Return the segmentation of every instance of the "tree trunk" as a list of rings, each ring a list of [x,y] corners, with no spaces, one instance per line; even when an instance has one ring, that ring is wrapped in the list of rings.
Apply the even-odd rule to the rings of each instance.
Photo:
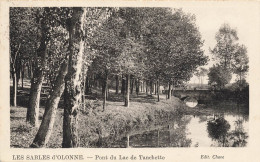
[[[202,77],[200,75],[200,88],[202,88]]]
[[[29,75],[30,81],[33,77],[33,72],[34,68],[33,70],[33,64],[31,60],[29,66],[30,67],[29,72],[30,77]]]
[[[105,74],[104,83],[104,92],[103,96],[104,94],[103,103],[103,111],[105,111],[106,107],[107,93],[107,74]]]
[[[127,144],[126,148],[130,148],[130,137],[128,133],[127,135]]]
[[[90,94],[90,83],[88,75],[86,76],[85,85],[85,94]]]
[[[174,81],[172,85],[174,86],[171,88],[171,96],[173,96],[174,90],[173,90],[176,85],[176,81]]]
[[[122,76],[122,81],[121,94],[123,94],[124,96],[125,93],[126,81],[123,75]]]
[[[146,91],[145,90],[145,83],[143,79],[142,86],[142,92]]]
[[[68,24],[69,36],[69,52],[70,50],[68,69],[68,73],[65,78],[65,89],[64,93],[65,101],[63,124],[63,136],[62,147],[67,148],[78,147],[79,143],[78,130],[78,125],[79,103],[81,95],[80,93],[81,91],[81,75],[83,59],[84,47],[84,32],[83,23],[85,19],[86,15],[86,9],[78,7],[73,9],[72,16]]]
[[[93,74],[93,87],[95,88],[99,87],[97,85],[97,81],[96,76],[97,75]]]
[[[160,89],[159,82],[159,78],[157,81],[157,93],[158,103],[160,100],[160,94],[159,96],[160,92],[159,94]]]
[[[94,86],[94,75],[92,75],[89,79],[89,92],[92,93],[92,89]]]
[[[17,89],[19,87],[19,83],[21,76],[21,60],[17,60],[16,64],[15,65],[15,70],[17,85]]]
[[[102,86],[102,88],[101,92],[102,90],[102,94],[103,96],[106,91],[105,89],[106,89],[105,81],[103,81]]]
[[[86,104],[85,99],[85,94],[86,84],[85,75],[86,77],[85,68],[83,64],[82,77],[82,82],[83,84],[81,88],[81,96],[82,100],[81,98],[82,106],[82,110],[86,111],[85,110],[85,102]]]
[[[31,81],[31,85],[29,101],[29,108],[28,106],[26,121],[33,125],[33,126],[38,127],[39,108],[40,104],[40,95],[42,86],[43,78],[43,73],[42,71],[36,70],[33,75],[34,76]],[[37,72],[38,71],[38,74]]]
[[[239,75],[239,89],[241,92],[243,87],[242,86],[242,72],[240,72]]]
[[[146,80],[145,84],[146,82],[146,87],[145,85],[146,91],[147,96],[148,94],[148,84]]]
[[[169,82],[168,87],[169,85],[168,90],[168,99],[171,99],[171,82]]]
[[[41,42],[39,48],[37,49],[37,53],[36,57],[40,57],[41,61],[36,61],[36,66],[34,70],[32,79],[31,80],[31,86],[29,100],[29,105],[28,105],[26,121],[27,121],[31,124],[36,127],[38,127],[39,105],[40,107],[40,96],[42,85],[44,75],[43,73],[45,68],[47,53],[47,43],[48,45],[47,37],[46,32],[47,34],[48,29],[46,25],[44,20],[42,20],[41,23],[41,28],[42,26],[41,33]]]
[[[161,146],[160,145],[160,131],[161,130],[157,129],[157,147]]]
[[[143,92],[143,85],[141,81],[139,81],[139,86],[140,92]]]
[[[136,95],[138,96],[139,95],[140,87],[139,88],[140,84],[140,82],[137,78],[136,83]]]
[[[150,81],[150,93],[152,96],[153,92],[153,83],[154,82]]]
[[[116,94],[118,94],[119,90],[119,77],[120,76],[116,75]]]
[[[130,93],[130,74],[127,74],[126,82],[126,86],[125,101],[125,106],[128,107],[129,107],[129,101],[130,95],[129,97]]]
[[[204,77],[202,75],[201,83],[201,87],[203,87],[203,83]]]
[[[157,82],[155,82],[154,87],[155,91],[155,95],[157,95]]]
[[[134,79],[131,79],[130,77],[130,93],[133,94],[134,84]]]
[[[109,94],[109,86],[107,82],[106,93],[106,100],[108,100]]]
[[[17,83],[16,76],[15,72],[12,72],[13,86],[13,96],[12,96],[13,98],[12,102],[13,100],[12,104],[15,108],[17,105]]]
[[[168,92],[166,91],[166,87],[164,87],[164,91],[166,99],[167,101],[168,97]],[[168,85],[167,86],[168,88]]]
[[[21,43],[20,43],[18,48],[14,55],[15,56],[11,55],[10,60],[11,67],[11,71],[13,82],[13,97],[12,104],[13,106],[17,106],[17,74],[16,76],[17,71],[16,66],[17,58],[21,45]]]
[[[29,76],[27,77],[31,79],[31,65],[30,60],[27,66],[27,68],[28,72],[27,70],[28,75]]]
[[[33,76],[31,80],[31,84],[29,100],[29,105],[27,111],[26,121],[33,125],[33,126],[38,127],[39,105],[40,107],[40,96],[43,80],[44,75],[43,73],[46,62],[47,50],[46,43],[47,42],[42,40],[40,47],[39,47],[41,51],[39,51],[41,55],[41,64],[37,63],[37,66],[34,71]]]
[[[21,88],[23,91],[24,85],[24,72],[22,72],[22,76],[21,80],[22,79],[21,81],[22,85],[21,83]]]
[[[21,73],[21,84],[22,82],[21,87],[23,91],[24,85],[24,75],[25,71],[24,73],[25,67],[24,63],[22,64]]]
[[[52,132],[55,120],[57,110],[60,99],[61,96],[64,90],[65,84],[64,78],[67,73],[67,65],[68,65],[65,61],[61,66],[60,70],[55,82],[52,90],[48,99],[46,103],[45,111],[43,117],[40,127],[30,147],[36,148],[42,147],[46,147]]]

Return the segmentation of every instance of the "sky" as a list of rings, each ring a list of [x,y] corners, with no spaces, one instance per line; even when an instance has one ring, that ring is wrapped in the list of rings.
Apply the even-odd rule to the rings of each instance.
[[[181,7],[184,12],[194,14],[196,15],[196,23],[202,36],[202,38],[205,42],[203,47],[205,54],[209,56],[210,59],[209,64],[203,67],[207,68],[211,67],[214,63],[212,56],[209,51],[209,48],[213,49],[216,43],[215,38],[216,32],[218,31],[222,24],[227,23],[233,28],[237,30],[238,35],[239,39],[238,42],[245,45],[248,49],[248,56],[252,55],[252,51],[251,48],[254,48],[250,42],[253,42],[252,37],[256,37],[254,30],[250,30],[255,27],[251,25],[253,25],[256,17],[255,12],[250,11],[255,9],[253,5],[243,5],[233,3],[229,5],[223,3],[218,3],[218,5],[193,5]],[[190,83],[198,83],[198,78],[194,77],[190,79]],[[206,76],[203,82],[206,83],[208,82],[207,78]],[[236,80],[233,76],[232,81]]]

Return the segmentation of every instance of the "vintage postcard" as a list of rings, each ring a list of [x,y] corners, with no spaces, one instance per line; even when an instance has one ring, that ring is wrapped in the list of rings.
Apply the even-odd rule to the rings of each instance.
[[[250,161],[255,162],[260,161],[259,149],[260,139],[259,83],[260,55],[260,1],[161,1],[151,0],[137,1],[133,0],[127,1],[11,1],[0,2],[0,49],[0,115],[0,162],[28,161],[78,161],[95,162],[118,161],[152,161],[177,162],[196,161],[243,162]]]

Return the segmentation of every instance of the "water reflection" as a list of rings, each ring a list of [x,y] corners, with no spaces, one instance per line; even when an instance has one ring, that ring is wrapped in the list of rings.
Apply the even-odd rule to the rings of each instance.
[[[176,122],[177,125],[176,128],[173,121],[173,126],[169,125],[169,130],[168,130],[170,135],[169,136],[169,147],[190,147],[192,142],[190,138],[187,138],[187,126],[190,122],[192,118],[191,116],[184,116],[181,120],[177,121]],[[167,144],[166,145],[167,147]]]
[[[159,129],[138,134],[130,136],[129,145],[132,147],[244,147],[247,145],[248,135],[248,117],[240,115],[234,115],[216,114],[211,116],[185,116],[178,120],[173,121],[166,127]]]
[[[215,114],[211,116],[199,115],[201,116],[181,115],[175,119],[171,119],[169,123],[164,123],[164,125],[158,125],[158,122],[155,128],[151,126],[149,131],[140,131],[142,130],[134,131],[132,130],[122,137],[116,139],[112,137],[102,141],[102,147],[244,147],[247,145],[248,135],[248,116],[224,114]]]
[[[226,120],[222,117],[219,118],[211,120],[210,119],[207,123],[207,130],[210,138],[212,138],[212,139],[217,141],[218,143],[222,144],[223,148],[227,142],[227,135],[230,128],[230,125],[227,120]]]
[[[197,106],[198,102],[195,98],[189,97],[187,97],[184,101],[184,102],[187,106],[192,108]]]
[[[230,125],[227,120],[226,120],[222,117],[219,118],[211,121],[208,121],[208,129],[209,137],[210,137],[218,142],[218,146],[227,147],[245,147],[247,143],[248,136],[244,129],[243,124],[244,123],[242,118],[239,118],[235,121],[234,122],[235,130],[233,130],[229,132],[227,131],[230,129]]]
[[[178,120],[170,122],[168,125],[156,130],[148,131],[144,132],[144,133],[132,135],[130,138],[129,145],[132,147],[190,147],[191,143],[191,139],[187,138],[187,126],[191,120],[192,116],[186,116]]]
[[[230,133],[229,136],[230,145],[228,146],[237,147],[242,147],[246,146],[248,137],[247,131],[246,133],[243,126],[243,120],[239,119],[235,122],[236,127],[235,130]]]

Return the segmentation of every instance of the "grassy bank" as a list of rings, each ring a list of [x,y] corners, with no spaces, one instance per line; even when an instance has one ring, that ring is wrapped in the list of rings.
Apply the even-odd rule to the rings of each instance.
[[[224,103],[213,103],[210,105],[199,105],[194,108],[190,108],[184,105],[184,103],[178,98],[174,97],[170,100],[165,100],[165,96],[161,96],[161,101],[157,103],[157,96],[148,96],[144,94],[138,96],[134,95],[131,96],[130,105],[129,109],[123,106],[123,96],[111,93],[108,98],[106,110],[102,112],[102,100],[101,96],[97,95],[95,97],[91,96],[87,99],[85,106],[86,110],[81,110],[79,116],[79,129],[80,147],[107,147],[103,144],[107,141],[112,141],[127,135],[128,134],[133,134],[137,132],[154,129],[174,120],[179,120],[184,115],[211,115],[216,113],[229,112],[235,112],[236,105],[232,103],[228,106]],[[11,117],[11,147],[21,147],[26,148],[32,143],[33,139],[37,132],[37,129],[32,127],[25,122],[26,116],[26,107],[22,106],[20,107],[11,107],[10,113]],[[62,139],[62,132],[63,110],[64,109],[60,108],[58,110],[54,128],[47,147],[56,148],[61,147]],[[44,112],[43,106],[40,109],[40,120],[42,120],[42,116]]]
[[[163,100],[160,102],[156,102],[156,97],[143,95],[137,96],[133,96],[129,108],[124,107],[122,102],[116,101],[115,98],[107,102],[107,108],[103,113],[102,108],[102,101],[98,99],[92,100],[87,100],[85,111],[80,111],[79,118],[79,126],[80,147],[94,147],[98,146],[101,140],[107,137],[119,137],[128,133],[131,132],[148,129],[162,125],[167,122],[178,118],[183,112],[185,106],[183,104],[179,99],[175,98],[168,100]],[[26,107],[11,107],[10,113],[11,117],[11,147],[28,147],[32,142],[37,130],[25,122],[26,116]],[[61,147],[62,139],[62,133],[63,109],[59,108],[58,110],[54,128],[49,142],[48,147],[54,148]],[[40,107],[40,120],[42,120],[44,109]]]

